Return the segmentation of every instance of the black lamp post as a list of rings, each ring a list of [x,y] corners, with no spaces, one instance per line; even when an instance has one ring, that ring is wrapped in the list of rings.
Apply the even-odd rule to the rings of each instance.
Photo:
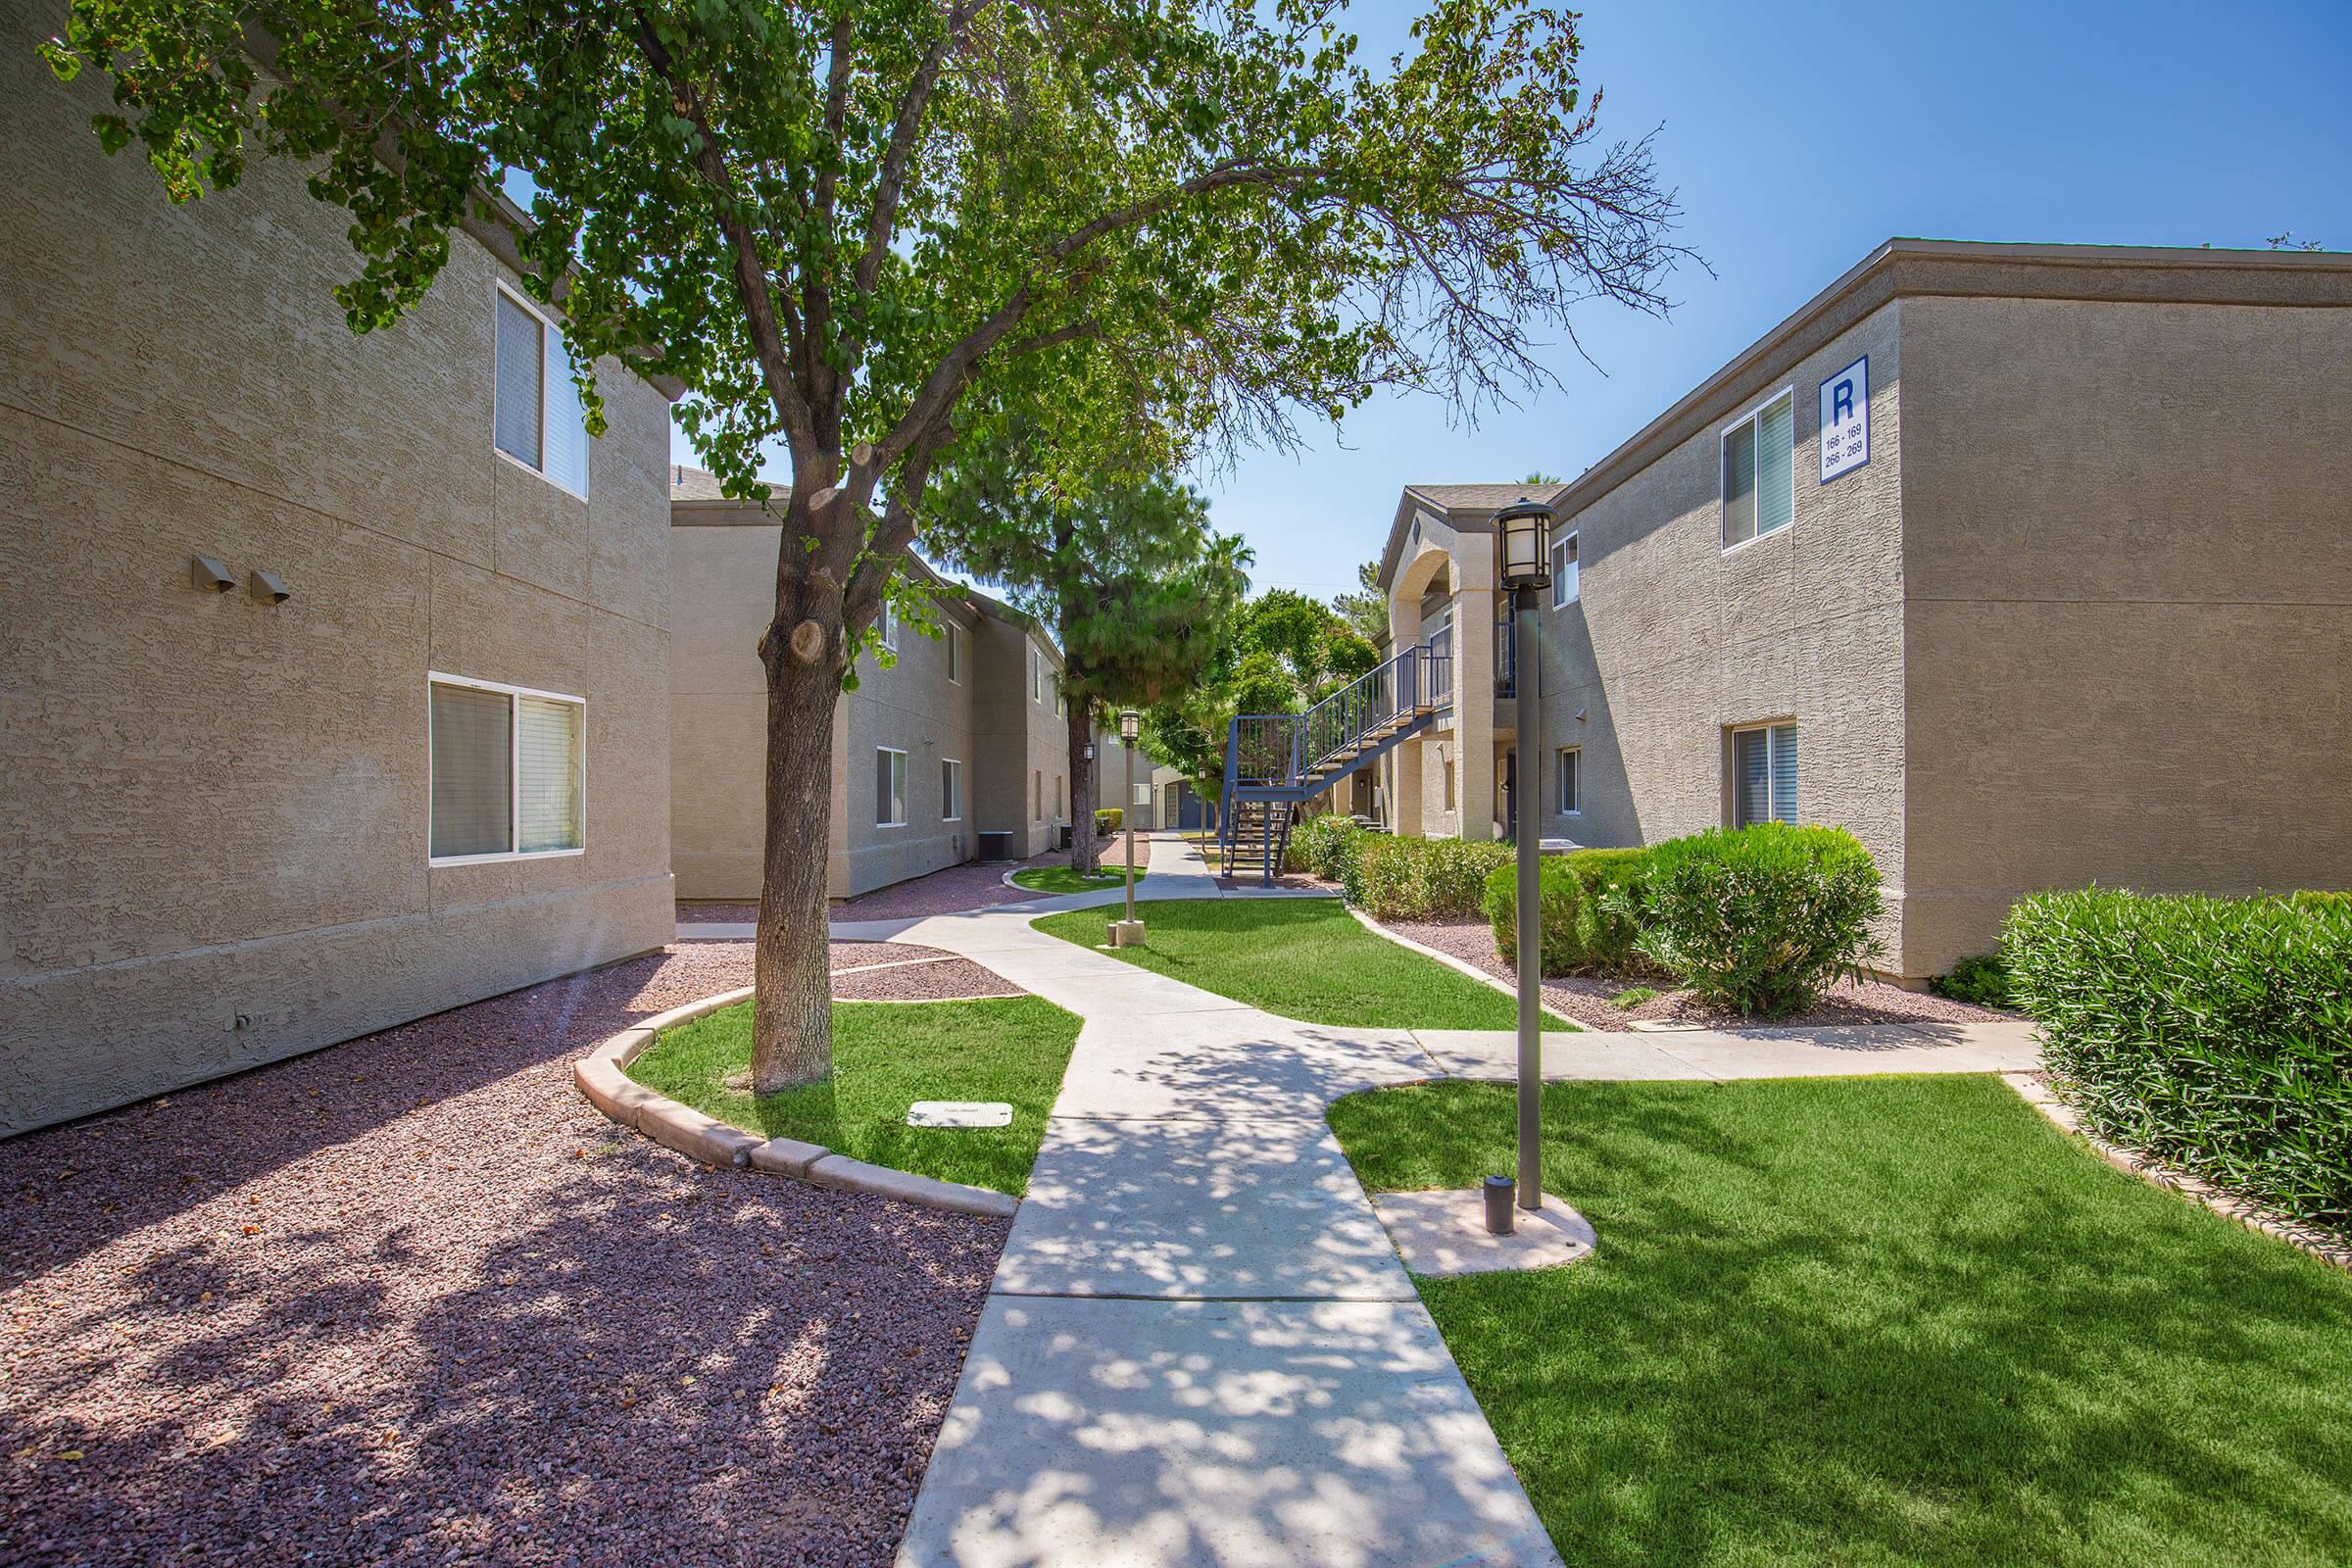
[[[1134,752],[1140,733],[1141,714],[1135,710],[1123,710],[1118,715],[1118,727],[1126,757],[1126,796],[1120,819],[1125,839],[1125,919],[1111,934],[1112,946],[1142,945],[1144,927],[1135,914],[1134,826],[1130,820],[1134,808]]]
[[[1523,497],[1494,514],[1500,555],[1499,578],[1513,601],[1513,669],[1519,764],[1516,775],[1517,1105],[1516,1199],[1518,1207],[1537,1211],[1543,1204],[1540,1168],[1541,1011],[1541,947],[1538,816],[1541,810],[1541,722],[1536,674],[1539,669],[1539,595],[1550,586],[1550,529],[1555,515],[1550,506]]]

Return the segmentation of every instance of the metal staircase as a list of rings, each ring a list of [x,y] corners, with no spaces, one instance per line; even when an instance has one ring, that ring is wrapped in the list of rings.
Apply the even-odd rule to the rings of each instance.
[[[1241,714],[1230,720],[1219,822],[1219,844],[1226,875],[1239,875],[1245,864],[1257,869],[1268,886],[1280,871],[1298,805],[1423,729],[1453,700],[1453,662],[1449,636],[1444,634],[1408,649],[1298,714]]]

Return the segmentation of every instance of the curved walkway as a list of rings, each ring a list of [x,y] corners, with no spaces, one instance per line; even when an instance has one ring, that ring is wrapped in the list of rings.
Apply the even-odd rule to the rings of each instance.
[[[960,954],[1086,1019],[900,1552],[901,1564],[1551,1564],[1559,1560],[1322,1114],[1331,1101],[1352,1091],[1442,1076],[1508,1076],[1508,1034],[1332,1028],[1284,1019],[1030,928],[1036,914],[1119,902],[1115,889],[908,921],[836,924],[835,937],[909,941]],[[2031,1041],[1894,1030],[1742,1032],[1740,1036],[1550,1035],[1546,1077],[1707,1077],[1887,1071],[1991,1071],[2033,1063]],[[1328,896],[1219,886],[1190,844],[1158,839],[1138,899]]]
[[[961,953],[1086,1019],[900,1552],[902,1564],[1556,1563],[1556,1554],[1321,1114],[1329,1100],[1359,1087],[1428,1078],[1441,1070],[1407,1031],[1337,1030],[1288,1021],[1030,929],[1036,913],[1117,902],[1116,891],[925,919],[904,926],[904,939]],[[1160,839],[1138,898],[1226,897],[1189,844]]]

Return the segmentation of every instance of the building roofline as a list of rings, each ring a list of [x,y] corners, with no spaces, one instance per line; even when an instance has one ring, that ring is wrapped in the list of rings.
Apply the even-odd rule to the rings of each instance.
[[[2352,305],[2352,253],[2335,253],[1893,238],[1884,242],[1713,373],[1569,482],[1554,503],[1565,513],[1579,511],[1689,434],[1684,427],[1764,367],[1803,356],[1796,346],[1815,334],[1824,342],[1894,298],[1933,296],[2090,300],[2121,303],[2167,303]],[[2285,297],[2277,287],[2254,286],[2267,274],[2275,280],[2313,273],[2330,279],[2319,299]],[[1839,310],[1857,302],[1863,310]]]

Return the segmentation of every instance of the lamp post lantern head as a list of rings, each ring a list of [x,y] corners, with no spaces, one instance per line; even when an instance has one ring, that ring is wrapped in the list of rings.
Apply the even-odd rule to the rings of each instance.
[[[1118,731],[1123,742],[1131,744],[1140,736],[1141,713],[1134,710],[1123,710],[1118,716]]]
[[[1493,519],[1500,541],[1500,581],[1505,589],[1544,589],[1550,585],[1550,530],[1555,514],[1551,506],[1524,497],[1496,511]]]

